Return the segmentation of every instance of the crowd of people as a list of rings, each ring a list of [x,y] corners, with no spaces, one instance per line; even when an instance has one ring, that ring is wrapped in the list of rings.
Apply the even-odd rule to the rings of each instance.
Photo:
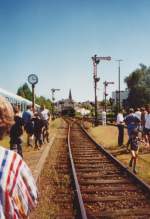
[[[11,104],[4,98],[0,96],[0,140],[3,140],[6,135],[10,132],[11,139],[10,141],[11,149],[15,149],[19,152],[17,153],[13,150],[9,150],[1,146],[0,147],[0,218],[3,219],[13,218],[18,219],[25,219],[29,218],[29,215],[32,209],[36,207],[38,199],[38,193],[36,185],[33,177],[26,163],[18,153],[22,154],[21,141],[22,129],[21,131],[22,123],[22,118],[20,113],[18,109],[13,110]],[[16,146],[12,146],[15,144]]]
[[[0,96],[0,140],[3,139],[6,134],[10,136],[10,150],[0,146],[0,219],[9,218],[14,218],[19,219],[28,218],[30,212],[37,204],[38,197],[38,193],[36,185],[33,177],[26,163],[22,158],[23,157],[22,146],[23,143],[22,136],[25,131],[27,135],[27,145],[33,147],[36,149],[40,149],[43,143],[49,142],[49,126],[50,114],[44,105],[37,111],[32,110],[31,105],[27,106],[27,110],[22,113],[18,106],[12,107],[10,103],[4,98]],[[129,164],[130,168],[131,166],[136,175],[136,166],[137,158],[140,142],[142,142],[145,146],[150,148],[150,106],[139,108],[135,110],[131,107],[125,117],[122,109],[118,112],[116,121],[118,128],[118,143],[119,147],[126,146],[128,150],[130,145],[131,157]],[[128,136],[128,141],[124,146],[124,129],[126,125]],[[103,115],[103,125],[107,124],[106,123],[106,114]]]
[[[45,141],[49,142],[49,129],[48,131],[49,125],[50,114],[49,112],[45,107],[43,104],[40,109],[40,110],[34,112],[31,105],[27,105],[27,110],[22,113],[21,114],[20,110],[18,106],[14,106],[14,123],[11,127],[10,132],[10,150],[14,150],[18,153],[23,157],[22,148],[22,142],[23,144],[22,137],[24,131],[25,131],[27,135],[27,145],[33,147],[35,148],[33,149],[40,149],[42,145]]]
[[[117,116],[117,121],[116,121],[118,128],[118,146],[124,146],[124,129],[125,125],[127,127],[128,137],[128,141],[126,145],[128,150],[130,145],[131,157],[131,159],[129,163],[129,166],[133,168],[133,172],[136,173],[136,165],[137,157],[140,143],[141,141],[144,145],[146,147],[150,148],[150,106],[145,107],[138,108],[135,110],[132,108],[130,108],[128,113],[125,117],[123,111],[124,110],[120,110]]]

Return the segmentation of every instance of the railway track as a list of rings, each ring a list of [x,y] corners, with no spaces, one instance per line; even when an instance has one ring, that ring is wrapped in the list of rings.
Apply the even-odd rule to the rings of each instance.
[[[150,218],[150,188],[142,181],[131,172],[118,161],[107,152],[99,145],[96,144],[78,124],[72,122],[69,129],[68,138],[69,152],[74,180],[74,185],[76,186],[78,205],[80,208],[80,218],[88,219],[99,218],[132,218],[146,218],[144,219]]]
[[[55,153],[57,154],[57,158],[54,164],[54,168],[56,173],[55,181],[54,185],[56,189],[55,197],[53,197],[53,202],[55,202],[57,207],[57,214],[55,210],[55,213],[49,218],[55,218],[59,219],[60,218],[71,219],[75,219],[76,217],[76,212],[74,206],[74,192],[71,184],[70,167],[70,163],[68,155],[67,138],[67,128],[66,124],[64,124],[60,127],[59,136],[57,137],[57,141],[55,147]]]

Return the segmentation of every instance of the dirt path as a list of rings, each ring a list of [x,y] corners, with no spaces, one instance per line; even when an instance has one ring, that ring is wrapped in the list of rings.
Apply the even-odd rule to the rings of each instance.
[[[30,219],[61,219],[63,218],[74,219],[74,212],[72,200],[73,192],[71,188],[71,183],[69,171],[67,167],[68,166],[67,145],[67,141],[66,139],[67,135],[66,122],[62,121],[57,133],[54,143],[52,146],[41,175],[38,181],[40,196],[39,202],[37,207],[30,217]]]

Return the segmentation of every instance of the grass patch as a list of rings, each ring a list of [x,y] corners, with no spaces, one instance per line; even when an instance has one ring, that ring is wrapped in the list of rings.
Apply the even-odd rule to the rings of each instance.
[[[100,126],[92,128],[92,126],[89,130],[90,133],[96,141],[100,144],[105,146],[105,148],[110,149],[108,150],[119,149],[117,140],[118,138],[118,128],[114,126],[109,126],[109,125],[107,126]],[[128,138],[127,136],[127,132],[125,129],[124,142],[125,143],[126,143]]]
[[[2,140],[0,141],[0,145],[4,147],[9,148],[9,142],[10,140],[8,136],[7,136]]]
[[[59,127],[61,123],[61,119],[59,118],[56,119],[50,122],[50,128],[58,128]]]
[[[85,121],[84,120],[83,127],[88,130],[91,128],[92,128],[92,123]]]
[[[107,149],[111,151],[114,150],[119,149],[118,145],[117,147],[118,131],[117,127],[107,125],[109,126],[101,126],[90,128],[89,131],[93,138],[100,144]],[[143,153],[139,152],[137,163],[137,166],[138,176],[148,183],[150,184],[150,153],[146,154],[141,154]],[[131,157],[130,153],[127,154],[117,155],[117,159],[118,159],[127,166]],[[125,130],[124,139],[124,143],[126,143],[128,139],[127,132],[126,128]],[[143,148],[142,144],[140,147]]]
[[[140,155],[138,156],[137,165],[136,170],[137,168],[138,176],[146,182],[150,184],[150,154],[146,155]],[[116,157],[127,166],[128,166],[130,158],[131,158],[131,155],[130,154],[126,154],[124,155],[120,155]]]

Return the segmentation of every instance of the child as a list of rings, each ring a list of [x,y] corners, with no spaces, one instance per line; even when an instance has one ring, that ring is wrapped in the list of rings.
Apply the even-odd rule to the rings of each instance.
[[[15,123],[12,126],[10,130],[10,149],[15,151],[19,154],[20,154],[21,157],[23,157],[22,150],[22,141],[21,137],[23,133],[23,125],[22,118],[16,115],[14,118]]]
[[[130,140],[129,138],[129,143],[131,151],[131,159],[129,163],[129,166],[133,168],[133,172],[136,174],[137,173],[136,170],[136,162],[138,154],[140,140],[138,136],[138,134],[139,134],[137,129],[134,129],[131,133]]]

